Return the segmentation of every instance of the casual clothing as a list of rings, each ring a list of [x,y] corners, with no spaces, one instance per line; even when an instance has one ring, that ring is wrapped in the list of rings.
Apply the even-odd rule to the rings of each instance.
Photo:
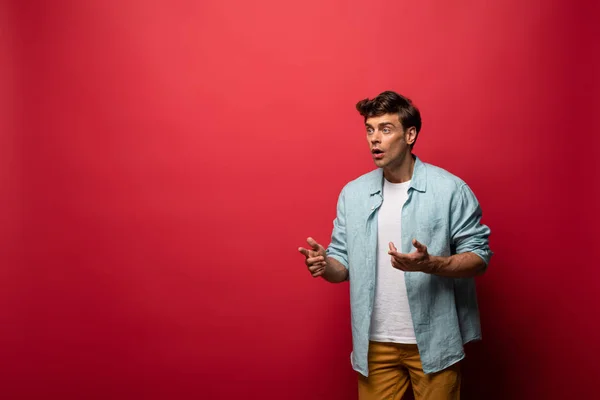
[[[391,257],[388,253],[390,241],[396,244],[401,243],[401,218],[402,208],[408,197],[408,189],[411,181],[394,184],[384,179],[383,190],[383,202],[378,213],[377,265],[373,311],[371,318],[370,340],[381,342],[410,343],[417,344],[410,311],[403,271],[393,268],[391,264]]]
[[[448,256],[459,253],[474,252],[488,264],[492,254],[488,244],[489,228],[481,223],[481,210],[474,194],[462,180],[443,169],[424,163],[417,156],[408,192],[408,198],[402,207],[401,218],[401,242],[395,245],[403,253],[413,252],[412,239],[416,239],[428,247],[429,254],[437,256]],[[353,348],[351,360],[354,369],[367,378],[369,374],[368,359],[370,338],[371,320],[374,305],[377,259],[378,220],[377,215],[382,202],[383,170],[377,169],[345,185],[339,197],[331,242],[327,249],[327,254],[342,263],[349,271]],[[448,278],[420,272],[405,272],[404,276],[410,312],[423,369],[426,374],[436,373],[456,363],[464,357],[463,344],[481,338],[479,317],[474,278]]]
[[[421,363],[417,346],[413,344],[404,344],[371,342],[369,349],[369,377],[365,377],[359,374],[358,384],[359,400],[379,400],[384,399],[401,400],[411,383],[415,400],[458,400],[460,395],[460,386],[461,382],[460,363],[456,363],[440,372],[433,374],[424,374]]]

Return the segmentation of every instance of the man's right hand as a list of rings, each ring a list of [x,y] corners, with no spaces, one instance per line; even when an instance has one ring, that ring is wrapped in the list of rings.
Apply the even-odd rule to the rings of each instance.
[[[321,276],[325,273],[327,265],[327,256],[325,248],[318,243],[313,239],[309,237],[307,241],[311,248],[312,249],[307,249],[302,247],[298,248],[299,252],[305,256],[305,262],[311,275],[315,278]]]

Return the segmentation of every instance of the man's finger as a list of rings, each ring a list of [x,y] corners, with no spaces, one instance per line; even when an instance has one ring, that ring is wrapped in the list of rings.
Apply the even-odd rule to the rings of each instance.
[[[324,270],[321,270],[317,272],[312,274],[313,277],[316,278],[322,276],[324,274]]]
[[[413,239],[413,246],[418,250],[422,252],[425,251],[426,247],[415,239]]]
[[[390,251],[395,252],[397,252],[397,249],[393,243],[394,242],[390,242],[389,245],[389,247]]]
[[[388,254],[399,261],[410,260],[410,256],[406,254],[400,253],[399,253],[396,251],[389,251]]]
[[[319,265],[310,266],[308,269],[309,269],[310,273],[314,275],[315,274],[320,272],[324,272],[325,268],[324,266],[319,264]]]
[[[307,263],[311,264],[324,263],[324,257],[320,256],[316,256],[318,257],[310,257],[306,259]]]
[[[298,251],[306,257],[310,257],[310,252],[309,250],[302,247],[299,247]]]
[[[310,236],[307,240],[307,241],[314,251],[320,252],[323,247],[311,237]]]
[[[399,262],[393,258],[392,257],[391,263],[393,267],[399,270],[405,271],[406,270],[406,266],[403,264]]]

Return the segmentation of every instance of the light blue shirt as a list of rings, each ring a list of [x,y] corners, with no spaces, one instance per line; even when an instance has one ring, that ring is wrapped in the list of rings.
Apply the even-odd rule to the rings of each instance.
[[[413,237],[428,247],[429,254],[437,256],[448,256],[460,253],[473,252],[483,259],[487,265],[492,255],[488,242],[490,229],[481,223],[482,212],[476,197],[468,186],[461,179],[442,169],[423,162],[417,156],[407,199],[402,208],[401,227],[402,238],[401,252],[408,253],[415,251],[412,242]],[[383,200],[383,169],[377,169],[350,182],[343,188],[339,197],[331,242],[327,249],[327,254],[342,263],[349,271],[353,348],[351,359],[353,368],[364,376],[368,376],[368,353],[371,316],[373,308],[377,259],[377,214]],[[406,290],[424,373],[432,373],[440,371],[464,358],[464,344],[471,341],[481,339],[481,333],[474,278],[448,278],[420,272],[405,272]]]

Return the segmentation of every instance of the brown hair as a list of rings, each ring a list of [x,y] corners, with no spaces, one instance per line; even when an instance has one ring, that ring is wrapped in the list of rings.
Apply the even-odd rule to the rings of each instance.
[[[414,126],[418,135],[422,124],[419,110],[413,104],[411,100],[397,93],[390,91],[385,91],[380,94],[371,100],[367,98],[360,101],[356,104],[356,108],[366,121],[368,118],[381,116],[385,114],[393,113],[397,113],[400,121],[404,130]]]

